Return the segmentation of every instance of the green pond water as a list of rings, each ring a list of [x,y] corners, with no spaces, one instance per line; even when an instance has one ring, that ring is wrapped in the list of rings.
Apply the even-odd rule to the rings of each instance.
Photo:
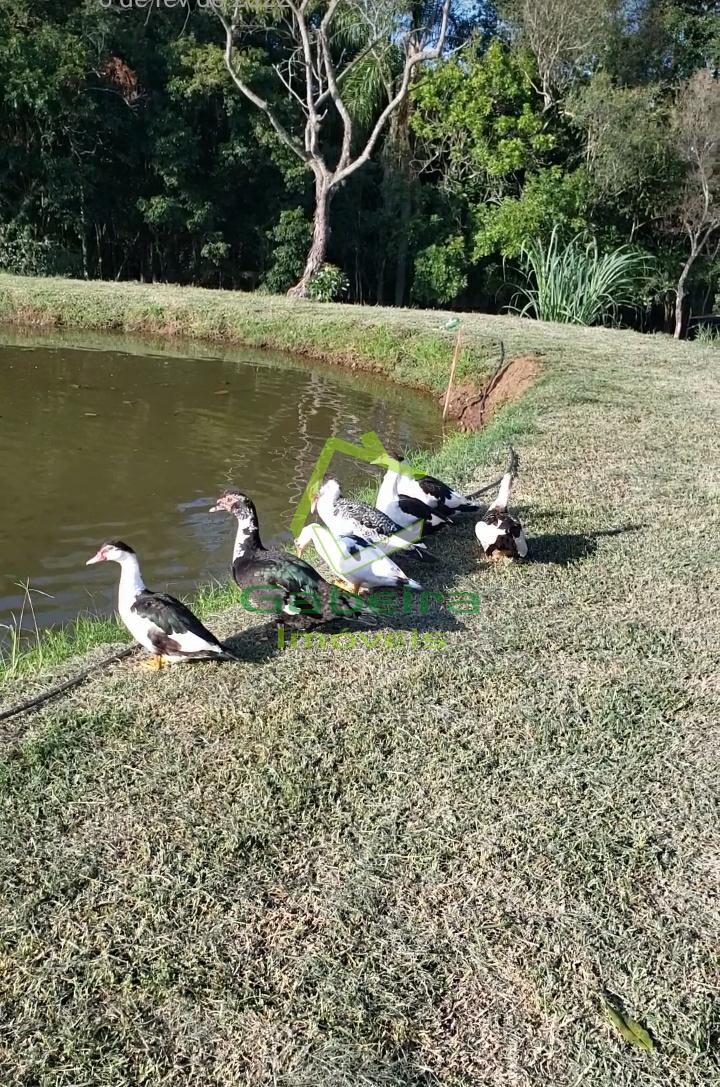
[[[183,595],[205,581],[228,578],[234,525],[229,517],[207,512],[215,497],[231,484],[255,498],[265,539],[290,539],[289,522],[322,446],[330,434],[353,440],[374,429],[389,448],[430,447],[439,441],[442,423],[432,400],[370,376],[254,351],[132,341],[123,337],[29,336],[4,329],[0,336],[0,624],[8,625],[19,615],[25,594],[19,583],[28,582],[39,627],[65,622],[81,613],[108,614],[114,610],[118,569],[110,564],[86,568],[84,563],[107,538],[120,538],[137,550],[147,585]],[[380,475],[376,469],[337,456],[332,470],[348,488]]]

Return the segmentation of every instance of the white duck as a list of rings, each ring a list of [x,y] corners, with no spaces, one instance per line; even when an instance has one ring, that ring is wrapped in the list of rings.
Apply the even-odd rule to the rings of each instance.
[[[423,521],[423,534],[435,532],[452,521],[448,514],[432,507],[420,497],[401,492],[400,483],[411,478],[393,468],[388,468],[381,483],[376,500],[376,508],[385,514],[404,529],[419,521]]]
[[[399,493],[419,500],[442,516],[452,517],[454,514],[476,512],[481,508],[474,500],[482,494],[498,486],[501,480],[497,479],[468,495],[463,494],[436,477],[425,475],[417,479],[410,474],[399,473],[398,486]],[[396,460],[402,464],[404,458],[397,455]]]
[[[142,578],[137,555],[133,549],[121,541],[110,541],[103,544],[95,555],[87,561],[86,565],[112,560],[120,565],[120,579],[118,597],[118,608],[121,619],[134,638],[154,656],[149,665],[159,668],[168,663],[199,659],[235,660],[240,659],[216,638],[184,604],[172,596],[147,589]]]
[[[475,527],[476,535],[487,557],[495,559],[506,558],[526,558],[528,554],[528,544],[520,521],[508,512],[512,483],[517,473],[518,463],[517,454],[511,448],[508,469],[502,479],[497,497],[488,509],[482,519],[478,521]]]
[[[378,545],[385,555],[401,549],[421,559],[427,550],[425,543],[418,542],[420,533],[415,527],[405,531],[391,518],[364,502],[343,497],[337,480],[330,478],[318,489],[312,504],[312,509],[335,535],[358,536],[369,543]]]
[[[337,576],[350,586],[354,592],[376,587],[384,587],[421,589],[420,584],[406,575],[403,570],[376,546],[371,545],[360,536],[344,534],[336,537],[325,525],[307,524],[295,542],[300,555],[311,542]]]

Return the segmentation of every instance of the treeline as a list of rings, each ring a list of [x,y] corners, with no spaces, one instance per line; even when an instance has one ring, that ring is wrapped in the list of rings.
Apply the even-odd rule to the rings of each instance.
[[[412,304],[496,311],[517,302],[517,283],[539,285],[540,263],[557,258],[574,238],[577,254],[630,252],[643,274],[613,313],[641,328],[673,330],[678,295],[685,317],[720,307],[720,12],[715,0],[514,0],[498,11],[491,3],[375,0],[247,3],[241,11],[222,0],[165,5],[157,0],[0,0],[0,267],[18,273],[168,281],[249,290],[286,291],[304,275],[321,197],[317,161],[338,179],[326,201],[327,222],[318,282],[327,293],[366,303]],[[308,136],[308,87],[318,100],[315,135]],[[339,168],[358,159],[367,144],[371,151],[355,170]],[[423,58],[408,65],[411,50],[424,50]],[[229,69],[225,51],[229,33],[233,54]],[[388,115],[373,143],[373,133],[384,112]]]

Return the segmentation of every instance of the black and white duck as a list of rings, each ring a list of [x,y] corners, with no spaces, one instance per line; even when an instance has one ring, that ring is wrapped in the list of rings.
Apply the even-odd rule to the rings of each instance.
[[[518,456],[511,448],[508,468],[501,481],[497,497],[489,507],[483,517],[476,523],[475,533],[487,557],[495,559],[505,558],[524,559],[528,554],[528,544],[520,521],[509,513],[508,509],[512,486],[518,467]]]
[[[330,584],[306,561],[279,548],[265,548],[261,541],[256,507],[250,498],[242,493],[230,490],[220,497],[209,512],[223,511],[233,514],[237,520],[237,530],[233,552],[232,569],[233,577],[240,590],[265,589],[271,591],[271,599],[255,603],[257,610],[275,611],[278,621],[289,619],[314,624],[340,618],[344,620],[366,618],[358,613],[365,607],[358,597],[339,592],[336,586]]]
[[[343,497],[337,479],[329,478],[319,488],[312,503],[312,509],[336,536],[357,536],[371,544],[377,544],[385,554],[403,550],[421,559],[427,550],[425,543],[418,542],[421,530],[405,529],[384,513],[364,502]]]
[[[400,481],[410,478],[390,466],[386,471],[380,486],[376,501],[376,508],[389,517],[403,529],[421,520],[423,535],[436,532],[445,525],[452,524],[450,516],[436,508],[432,508],[423,498],[400,491]]]
[[[120,579],[118,595],[118,610],[123,623],[136,640],[153,655],[150,666],[160,668],[165,664],[193,660],[238,660],[237,655],[221,643],[182,602],[168,594],[151,591],[145,586],[136,553],[131,547],[119,540],[105,542],[86,565],[109,561],[120,564]]]
[[[305,526],[295,542],[299,555],[311,542],[336,575],[356,593],[366,589],[384,587],[421,589],[421,585],[409,576],[394,562],[378,548],[357,535],[336,535],[323,525],[313,523]]]
[[[500,483],[498,479],[466,496],[438,478],[428,475],[417,478],[398,472],[398,490],[400,494],[419,500],[442,517],[450,518],[455,514],[478,512],[481,507],[473,500],[487,491],[492,489]],[[402,464],[404,458],[399,455],[396,460]]]

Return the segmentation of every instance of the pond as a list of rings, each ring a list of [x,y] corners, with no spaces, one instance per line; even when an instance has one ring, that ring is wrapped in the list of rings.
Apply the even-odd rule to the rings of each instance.
[[[353,440],[374,429],[389,448],[432,446],[441,438],[440,414],[432,400],[377,378],[261,352],[184,344],[147,343],[111,336],[32,336],[4,329],[0,335],[0,624],[8,624],[19,613],[25,594],[20,584],[29,581],[39,626],[69,621],[80,613],[111,614],[115,607],[116,569],[83,566],[104,539],[121,538],[138,551],[146,581],[152,588],[187,595],[200,583],[228,577],[234,527],[228,518],[207,512],[215,497],[231,483],[252,496],[258,507],[264,539],[290,538],[288,525],[320,450],[330,434]],[[344,457],[332,468],[348,488],[379,472]]]

